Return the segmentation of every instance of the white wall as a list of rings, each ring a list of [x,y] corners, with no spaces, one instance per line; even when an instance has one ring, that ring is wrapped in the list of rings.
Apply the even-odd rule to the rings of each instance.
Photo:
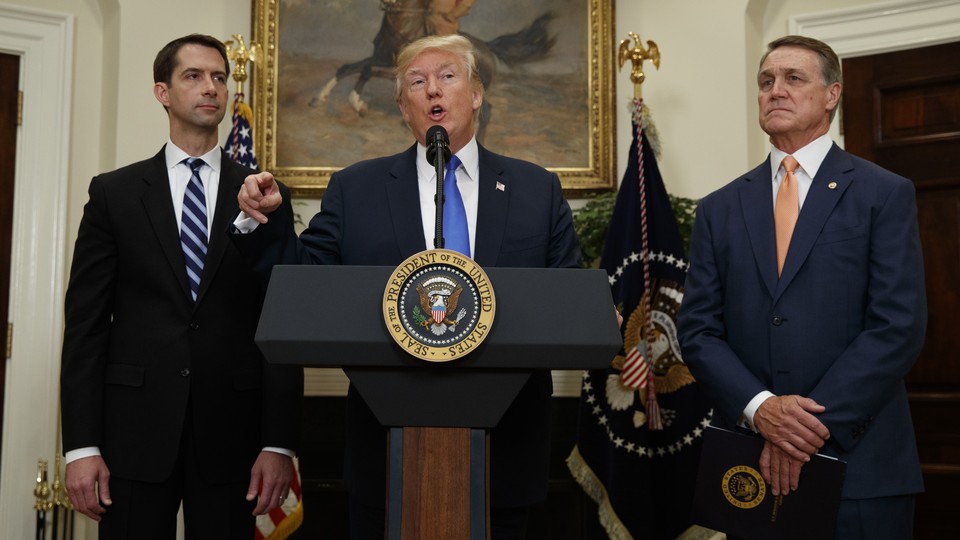
[[[756,125],[755,71],[766,42],[787,32],[789,16],[817,11],[870,4],[867,0],[675,0],[667,3],[648,0],[622,0],[617,3],[614,40],[618,41],[632,31],[659,44],[663,60],[659,71],[648,64],[644,95],[658,125],[664,149],[660,164],[669,191],[683,196],[701,197],[756,164],[767,152],[767,143]],[[71,14],[74,19],[71,120],[65,226],[65,252],[54,255],[65,263],[62,272],[66,275],[88,183],[92,175],[153,155],[166,139],[167,123],[165,114],[152,95],[152,61],[157,50],[171,38],[197,31],[226,39],[235,32],[251,37],[251,0],[167,0],[163,2],[145,2],[141,0],[6,0],[6,3]],[[622,174],[630,141],[630,121],[626,107],[633,91],[627,72],[617,73],[617,152],[618,176]],[[22,486],[22,498],[0,499],[0,505],[23,507],[21,524],[0,523],[0,538],[14,537],[10,532],[25,530],[33,520],[31,486]],[[4,438],[4,450],[19,443],[16,434]],[[37,449],[37,457],[52,459],[53,449]],[[35,460],[17,465],[33,471]],[[49,373],[50,384],[55,390],[57,374]]]

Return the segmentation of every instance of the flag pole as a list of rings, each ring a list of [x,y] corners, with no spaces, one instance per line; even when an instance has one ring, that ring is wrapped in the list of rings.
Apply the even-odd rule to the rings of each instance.
[[[232,40],[224,41],[228,59],[234,62],[232,77],[236,84],[236,88],[232,112],[233,125],[228,153],[233,161],[239,161],[240,137],[240,127],[238,123],[241,118],[250,126],[250,131],[253,131],[253,125],[254,121],[252,111],[244,101],[244,84],[247,78],[247,64],[261,61],[263,56],[261,44],[252,42],[248,49],[241,34],[235,33]]]
[[[236,42],[232,40],[228,40],[224,42],[227,52],[228,59],[234,62],[234,68],[232,76],[237,85],[236,94],[243,96],[243,87],[247,77],[247,72],[246,67],[248,63],[257,63],[262,57],[262,49],[259,43],[251,43],[249,48],[247,48],[242,35],[237,33],[232,35]]]
[[[643,70],[643,61],[650,60],[658,71],[660,63],[660,53],[657,44],[651,40],[647,40],[647,48],[643,47],[639,35],[633,32],[627,32],[636,45],[630,49],[630,39],[621,40],[619,47],[619,68],[622,69],[627,59],[631,60],[631,73],[630,78],[634,85],[634,100],[642,101],[642,84],[645,80],[646,76]]]
[[[652,300],[650,269],[650,260],[651,252],[648,237],[645,171],[643,153],[644,138],[643,133],[646,121],[645,109],[642,96],[642,84],[646,78],[643,68],[643,62],[649,59],[658,70],[660,63],[660,53],[657,44],[651,40],[647,40],[647,47],[644,49],[639,35],[633,32],[628,32],[630,39],[621,40],[618,57],[620,70],[628,58],[631,62],[631,80],[634,85],[634,95],[631,109],[633,122],[636,130],[642,252],[643,297],[641,301],[644,315],[643,330],[645,346],[642,352],[638,347],[639,354],[631,354],[627,356],[622,374],[625,383],[646,390],[646,419],[648,428],[652,430],[663,430],[662,417],[656,394],[655,374],[652,355],[655,341],[655,330],[651,316]],[[635,45],[630,47],[631,38]]]

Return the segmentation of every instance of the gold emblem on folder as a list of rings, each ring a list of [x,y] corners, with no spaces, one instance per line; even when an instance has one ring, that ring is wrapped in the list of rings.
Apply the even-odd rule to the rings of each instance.
[[[763,500],[766,494],[766,484],[759,472],[751,467],[742,465],[730,468],[724,475],[722,482],[722,490],[727,502],[741,509],[749,509],[758,506]]]

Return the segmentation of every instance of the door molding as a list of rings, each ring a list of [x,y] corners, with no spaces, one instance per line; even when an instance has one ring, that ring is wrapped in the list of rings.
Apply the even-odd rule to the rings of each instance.
[[[896,0],[855,7],[808,13],[791,16],[788,20],[790,34],[802,35],[818,39],[830,45],[841,59],[928,46],[960,40],[960,3],[955,0]],[[840,147],[844,146],[840,126],[841,122],[832,122],[828,133]]]
[[[33,538],[35,522],[31,492],[36,479],[37,459],[44,458],[53,463],[57,434],[59,366],[63,318],[67,181],[68,177],[74,19],[70,14],[4,4],[0,8],[0,51],[20,56],[20,89],[24,92],[23,122],[18,131],[11,255],[9,320],[15,325],[10,357],[7,361],[3,432],[0,492],[0,538]]]
[[[954,0],[929,0],[915,1],[898,0],[867,5],[791,16],[788,21],[790,33],[813,37],[828,43],[841,58],[869,55],[932,45],[960,40],[960,4]]]

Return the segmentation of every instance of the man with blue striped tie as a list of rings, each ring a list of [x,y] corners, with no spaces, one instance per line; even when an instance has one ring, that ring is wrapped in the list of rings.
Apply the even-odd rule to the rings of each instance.
[[[223,43],[209,36],[193,34],[168,43],[157,55],[154,66],[154,94],[169,116],[169,142],[154,157],[93,178],[77,238],[65,306],[66,324],[62,357],[61,392],[67,491],[76,510],[99,522],[99,538],[175,539],[178,509],[182,506],[187,537],[252,539],[257,515],[276,509],[287,494],[291,477],[291,460],[298,438],[303,376],[301,368],[268,365],[253,341],[261,307],[262,289],[252,294],[237,294],[261,283],[224,234],[238,211],[236,194],[245,176],[255,172],[230,160],[218,145],[218,127],[226,112],[229,65]]]

